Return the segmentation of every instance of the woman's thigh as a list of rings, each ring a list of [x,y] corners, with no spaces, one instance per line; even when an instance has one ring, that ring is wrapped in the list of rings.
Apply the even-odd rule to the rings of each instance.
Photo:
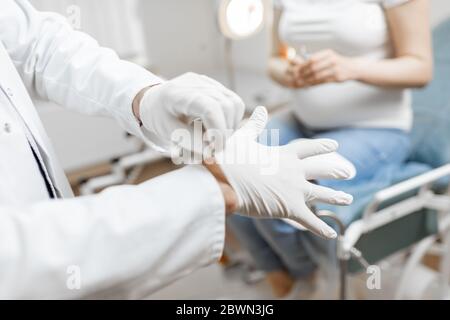
[[[403,131],[395,129],[357,128],[347,128],[327,131],[312,135],[313,138],[327,138],[336,140],[339,144],[339,153],[353,163],[357,171],[357,176],[351,181],[327,181],[323,183],[326,185],[337,186],[341,185],[354,184],[361,180],[365,181],[373,178],[384,167],[390,167],[403,163],[407,158],[410,152],[410,139],[408,134]],[[267,127],[267,131],[265,136],[260,138],[261,143],[273,146],[278,145],[285,145],[293,140],[301,138],[311,138],[311,132],[307,132],[291,113],[286,112],[275,116],[271,119]]]
[[[361,180],[369,180],[375,176],[378,170],[388,166],[399,165],[407,159],[410,151],[410,140],[408,134],[400,130],[392,129],[376,129],[350,128],[324,132],[316,135],[315,138],[327,138],[336,140],[339,144],[339,150],[337,152],[353,163],[357,171],[357,176],[352,180],[347,183],[354,183]]]

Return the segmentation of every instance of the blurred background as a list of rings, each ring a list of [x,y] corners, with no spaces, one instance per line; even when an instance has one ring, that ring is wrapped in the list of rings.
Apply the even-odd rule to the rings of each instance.
[[[83,31],[92,35],[103,45],[115,49],[122,58],[141,64],[161,76],[168,78],[190,71],[205,74],[218,80],[225,84],[229,84],[227,74],[226,41],[219,28],[218,13],[219,1],[209,0],[192,0],[188,1],[166,0],[31,0],[38,9],[58,12],[64,15]],[[136,146],[112,120],[100,119],[74,114],[52,105],[41,103],[40,113],[59,154],[64,168],[70,172],[88,166],[106,161],[134,150]],[[266,24],[263,30],[245,39],[233,41],[231,50],[233,67],[235,71],[235,90],[245,101],[250,109],[259,104],[265,105],[269,107],[278,105],[288,100],[288,93],[269,79],[266,72],[269,53],[269,32]],[[432,0],[432,24],[436,25],[450,15],[450,2],[445,0]],[[61,135],[63,129],[65,134]]]
[[[225,39],[220,32],[217,18],[218,2],[210,0],[175,1],[139,0],[35,0],[31,3],[41,10],[57,11],[73,21],[79,12],[79,23],[80,29],[92,35],[103,45],[115,49],[122,58],[141,64],[150,70],[166,78],[170,78],[188,71],[206,74],[227,84],[224,53]],[[52,105],[43,104],[39,108],[45,124],[60,156],[64,167],[70,171],[101,162],[131,151],[136,146],[127,139],[117,125],[112,121],[76,115]],[[267,43],[267,34],[264,30],[253,37],[233,43],[232,53],[236,71],[236,90],[246,101],[249,107],[253,107],[257,104],[267,104],[271,99],[276,103],[280,89],[273,85],[266,75]],[[72,136],[67,136],[67,124],[72,128]],[[63,137],[59,134],[63,128],[66,133]]]
[[[270,109],[275,109],[289,102],[289,91],[274,83],[267,74],[267,65],[270,49],[269,13],[264,13],[264,25],[253,34],[239,39],[231,39],[219,29],[218,12],[222,1],[216,0],[48,0],[30,0],[39,10],[58,12],[65,16],[74,27],[90,34],[98,40],[101,45],[115,49],[121,58],[140,64],[160,76],[168,79],[189,71],[205,74],[223,83],[237,92],[245,101],[249,110],[258,105],[265,105]],[[64,167],[76,191],[82,194],[93,193],[108,185],[141,181],[172,169],[172,165],[155,153],[144,149],[141,142],[127,135],[112,119],[94,118],[75,114],[50,103],[38,101],[38,110]],[[191,299],[202,298],[245,299],[270,298],[270,291],[261,280],[262,276],[256,272],[243,273],[242,269],[229,267],[230,262],[225,259],[222,263],[204,269],[150,297],[153,298],[184,298]],[[435,26],[450,17],[450,0],[431,0],[432,7],[431,22]],[[367,298],[389,298],[389,284],[396,276],[395,272],[383,280],[387,283],[385,292],[365,293]],[[114,165],[119,163],[125,174],[114,175]],[[246,260],[245,256],[237,259]],[[358,277],[355,282],[358,287]]]

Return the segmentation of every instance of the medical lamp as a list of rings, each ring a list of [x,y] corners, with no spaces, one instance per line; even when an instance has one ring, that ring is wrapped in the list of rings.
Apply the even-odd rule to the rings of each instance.
[[[225,38],[225,56],[230,89],[234,90],[235,86],[234,71],[232,59],[232,41],[245,39],[258,33],[263,29],[267,14],[270,10],[272,1],[268,0],[221,0],[219,5],[218,16],[220,30]]]
[[[221,31],[225,37],[235,40],[245,39],[259,32],[263,27],[265,19],[265,1],[261,0],[223,0],[220,5],[219,12],[219,23]]]

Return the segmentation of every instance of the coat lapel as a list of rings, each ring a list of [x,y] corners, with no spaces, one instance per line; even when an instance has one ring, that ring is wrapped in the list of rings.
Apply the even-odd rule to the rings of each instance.
[[[14,106],[33,136],[48,167],[49,173],[59,193],[65,197],[72,197],[73,194],[64,172],[59,164],[36,109],[21,78],[9,56],[2,42],[0,40],[0,86],[2,87],[11,103]]]
[[[48,151],[44,140],[43,133],[39,117],[32,101],[15,67],[2,43],[0,41],[0,85],[15,108],[29,129],[44,155],[42,155],[48,157]]]

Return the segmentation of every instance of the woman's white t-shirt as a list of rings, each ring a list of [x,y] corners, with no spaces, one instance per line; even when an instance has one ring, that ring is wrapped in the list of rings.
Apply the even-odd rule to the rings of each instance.
[[[280,40],[299,51],[306,50],[309,54],[326,49],[331,49],[345,56],[355,56],[378,60],[393,57],[393,53],[388,26],[384,10],[385,8],[403,4],[410,0],[275,0],[275,5],[283,9],[279,27]],[[294,110],[297,117],[308,127],[319,129],[325,129],[343,127],[397,128],[406,131],[410,130],[412,122],[411,100],[409,90],[374,86],[355,81],[350,81],[342,83],[331,83],[294,91],[295,99]]]

